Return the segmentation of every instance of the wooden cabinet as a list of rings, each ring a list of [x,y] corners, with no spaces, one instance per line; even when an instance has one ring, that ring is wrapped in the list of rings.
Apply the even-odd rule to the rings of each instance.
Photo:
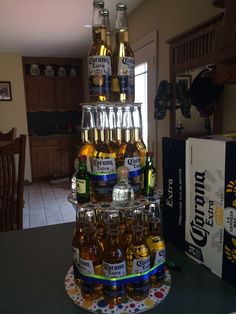
[[[227,0],[226,3],[224,18],[222,30],[221,41],[221,50],[220,48],[218,59],[216,71],[216,82],[219,84],[225,84],[236,83],[236,0]]]
[[[234,0],[227,0],[226,5],[223,24],[223,28],[221,44],[220,61],[221,62],[226,62],[232,59],[236,59],[236,1]]]
[[[28,111],[49,110],[54,110],[56,102],[55,101],[55,86],[54,82],[55,81],[50,78],[46,77],[31,77],[29,76],[25,78],[25,85],[26,99],[27,107]]]
[[[82,60],[78,59],[50,58],[43,58],[23,57],[23,64],[25,83],[25,90],[27,110],[28,112],[41,111],[71,111],[80,110],[78,104],[83,101],[83,90],[82,67]],[[36,63],[40,72],[39,75],[35,76],[31,74],[31,66]],[[50,64],[53,69],[53,75],[49,76],[45,75],[45,67]],[[64,76],[59,76],[59,70],[62,67],[65,71]],[[73,72],[69,71],[73,68]]]
[[[33,180],[50,178],[51,176],[56,175],[64,174],[71,175],[74,169],[74,161],[77,155],[78,147],[80,141],[79,137],[73,137],[60,137],[52,139],[42,139],[38,137],[31,137],[30,140],[31,156],[31,160],[32,176]]]
[[[82,94],[80,91],[81,87],[81,79],[78,77],[72,77],[68,79],[68,77],[58,77],[56,78],[55,79],[55,85],[56,105],[58,110],[78,110],[79,108],[78,104],[83,101]]]

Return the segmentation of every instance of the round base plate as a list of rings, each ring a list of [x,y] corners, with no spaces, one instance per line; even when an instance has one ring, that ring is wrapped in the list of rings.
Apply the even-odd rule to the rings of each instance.
[[[162,286],[158,288],[151,288],[148,297],[142,301],[135,301],[128,297],[126,297],[125,302],[118,305],[108,305],[102,297],[94,301],[87,301],[81,296],[80,289],[75,283],[74,281],[73,266],[68,271],[65,278],[65,289],[68,295],[76,305],[88,311],[92,312],[108,314],[112,313],[116,314],[135,313],[146,311],[156,306],[162,302],[170,291],[171,281],[171,277],[169,272],[166,268],[165,275],[165,280]]]

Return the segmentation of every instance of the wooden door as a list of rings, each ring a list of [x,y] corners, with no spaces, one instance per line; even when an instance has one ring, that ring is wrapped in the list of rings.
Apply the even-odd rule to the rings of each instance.
[[[38,87],[37,85],[38,91],[37,90],[38,95],[39,107],[41,110],[56,110],[55,88],[54,78],[52,77],[39,77],[38,80]]]

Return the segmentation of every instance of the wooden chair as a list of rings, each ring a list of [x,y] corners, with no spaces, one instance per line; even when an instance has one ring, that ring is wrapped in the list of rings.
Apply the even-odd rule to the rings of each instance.
[[[16,128],[12,128],[9,132],[5,133],[2,133],[0,130],[0,141],[11,141],[15,139],[16,137]]]
[[[26,135],[21,135],[13,141],[4,145],[1,143],[0,150],[0,231],[9,231],[13,230],[22,229],[23,221],[23,199],[24,179],[25,159],[25,155]]]

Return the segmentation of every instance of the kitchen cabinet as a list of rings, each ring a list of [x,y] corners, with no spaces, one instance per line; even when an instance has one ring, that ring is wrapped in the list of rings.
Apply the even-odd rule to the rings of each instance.
[[[228,0],[224,3],[226,4],[225,9],[224,18],[222,27],[222,31],[220,43],[220,48],[217,65],[216,72],[216,83],[221,84],[227,84],[236,83],[236,0]]]
[[[30,139],[31,161],[32,175],[33,180],[42,179],[48,179],[54,175],[58,175],[62,174],[71,175],[74,170],[74,161],[77,155],[78,149],[80,142],[80,138],[77,136],[46,136],[44,138],[36,136],[31,136]]]
[[[79,103],[83,102],[83,91],[82,68],[82,59],[55,58],[23,57],[23,64],[25,84],[25,90],[27,110],[28,112],[43,111],[76,111],[80,110]],[[38,69],[38,73],[34,74],[33,73],[31,68],[36,65]],[[46,69],[49,65],[53,71],[49,75]],[[60,70],[63,69],[63,72]]]

